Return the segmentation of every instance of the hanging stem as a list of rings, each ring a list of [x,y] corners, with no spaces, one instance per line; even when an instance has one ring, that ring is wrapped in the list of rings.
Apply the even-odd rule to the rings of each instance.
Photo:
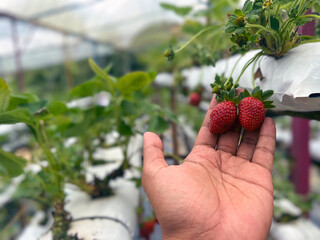
[[[280,9],[281,3],[279,2],[277,6],[277,7],[275,15],[277,17]]]
[[[164,156],[167,157],[169,157],[175,160],[176,163],[180,163],[180,165],[183,161],[184,160],[177,155],[172,153],[164,152]]]
[[[175,54],[179,53],[180,52],[185,48],[198,37],[202,34],[213,29],[218,29],[218,27],[216,26],[213,26],[206,28],[200,31],[195,35],[187,42],[183,45],[177,50],[176,49]]]
[[[262,52],[258,52],[260,53],[257,53],[254,57],[249,60],[243,68],[239,76],[236,81],[232,87],[233,89],[237,83],[238,84],[239,81],[241,77],[247,68],[257,59],[261,56],[265,54]]]
[[[298,17],[298,19],[309,18],[315,18],[320,19],[320,16],[318,15],[312,14],[309,14],[305,15]]]
[[[252,71],[252,80],[253,88],[255,88],[255,80],[254,73],[255,75],[254,71],[257,63],[259,59],[260,58],[256,58],[253,64]]]
[[[257,24],[251,24],[247,23],[246,26],[254,28],[257,28],[269,33],[273,36],[276,41],[278,47],[279,46],[280,46],[281,41],[279,36],[278,36],[277,32],[273,31],[275,30],[269,29],[267,28]]]
[[[240,57],[239,58],[236,62],[232,70],[230,75],[229,76],[229,77],[226,81],[224,85],[224,86],[228,86],[227,85],[229,82],[234,72],[236,67],[240,61],[243,57],[243,55]]]

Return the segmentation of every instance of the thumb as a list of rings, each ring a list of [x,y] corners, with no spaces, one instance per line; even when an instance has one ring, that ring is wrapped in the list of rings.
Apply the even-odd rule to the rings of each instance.
[[[151,132],[146,132],[143,137],[143,175],[142,177],[144,181],[152,178],[159,169],[163,168],[168,166],[165,160],[163,152],[163,146],[161,140],[158,135],[155,134]]]

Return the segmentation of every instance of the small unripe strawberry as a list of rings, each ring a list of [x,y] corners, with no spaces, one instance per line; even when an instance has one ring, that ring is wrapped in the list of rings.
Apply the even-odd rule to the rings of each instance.
[[[189,104],[193,105],[194,106],[198,106],[201,100],[201,96],[200,94],[196,92],[192,92],[189,96]]]
[[[210,122],[209,129],[211,133],[216,134],[220,134],[225,132],[229,130],[233,125],[236,119],[237,115],[237,111],[236,107],[232,101],[224,101],[215,106],[212,111],[210,115]]]
[[[242,127],[249,131],[253,131],[259,128],[262,124],[264,120],[265,116],[265,108],[264,103],[260,100],[254,97],[246,97],[241,100],[239,106],[238,104],[239,114],[239,121]]]

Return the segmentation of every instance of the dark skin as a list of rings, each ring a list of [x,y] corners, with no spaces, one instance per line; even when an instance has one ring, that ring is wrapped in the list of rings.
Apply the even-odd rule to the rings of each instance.
[[[164,159],[162,142],[156,134],[150,132],[144,133],[144,159],[142,183],[152,205],[161,227],[164,240],[181,239],[249,240],[265,240],[270,229],[273,212],[273,196],[272,169],[276,138],[275,124],[272,119],[266,118],[260,129],[252,132],[244,132],[240,145],[238,145],[241,128],[238,124],[227,132],[218,136],[211,134],[208,129],[210,112],[218,102],[213,98],[192,150],[182,164],[177,166],[168,166]]]

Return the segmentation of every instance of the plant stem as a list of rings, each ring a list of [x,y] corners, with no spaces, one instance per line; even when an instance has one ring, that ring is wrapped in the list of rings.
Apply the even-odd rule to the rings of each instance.
[[[298,19],[309,18],[315,18],[320,19],[320,16],[319,15],[311,14],[307,14],[309,15],[305,15],[298,17]]]
[[[182,162],[183,164],[183,159],[181,158],[177,155],[172,153],[164,152],[164,156],[167,157],[169,157],[175,160],[176,162],[181,164]]]
[[[252,78],[253,90],[255,87],[255,82],[254,71],[257,63],[259,59],[258,57],[257,59],[255,59],[254,63],[253,61],[252,74]]]
[[[277,6],[276,13],[275,12],[275,17],[277,17],[280,9],[281,3],[279,2]]]
[[[245,71],[251,64],[252,63],[257,59],[263,55],[264,55],[264,52],[262,51],[258,53],[255,56],[249,60],[243,68],[239,76],[236,81],[232,87],[233,89],[237,83],[238,85],[238,81],[239,82],[241,77]]]
[[[320,42],[320,39],[312,39],[314,40],[309,40],[299,43],[295,45],[294,46],[293,48],[297,47],[301,45],[309,43],[313,43]]]
[[[236,67],[240,61],[243,57],[243,56],[244,55],[240,56],[238,60],[236,62],[231,72],[231,73],[225,83],[224,86],[228,86],[227,85],[229,82],[234,72]]]
[[[50,150],[49,145],[48,147],[45,141],[44,136],[42,136],[42,132],[41,127],[39,123],[40,122],[37,122],[35,128],[36,133],[38,140],[39,138],[38,142],[43,151],[50,166],[54,169],[55,169],[56,165],[54,158]]]
[[[303,1],[300,5],[298,11],[298,15],[301,15],[304,8],[303,4],[304,5],[306,5],[305,2],[307,0],[303,0]]]
[[[210,26],[212,27],[208,27],[200,31],[195,35],[187,42],[177,50],[176,49],[175,54],[179,53],[181,51],[185,48],[198,37],[202,34],[208,31],[216,28],[217,29],[219,28],[216,26]]]
[[[270,33],[274,38],[276,40],[277,46],[280,46],[281,41],[280,40],[279,35],[278,37],[277,32],[273,31],[275,30],[269,29],[267,28],[257,24],[251,24],[247,23],[246,26],[254,28],[257,28],[265,31],[266,32]]]

